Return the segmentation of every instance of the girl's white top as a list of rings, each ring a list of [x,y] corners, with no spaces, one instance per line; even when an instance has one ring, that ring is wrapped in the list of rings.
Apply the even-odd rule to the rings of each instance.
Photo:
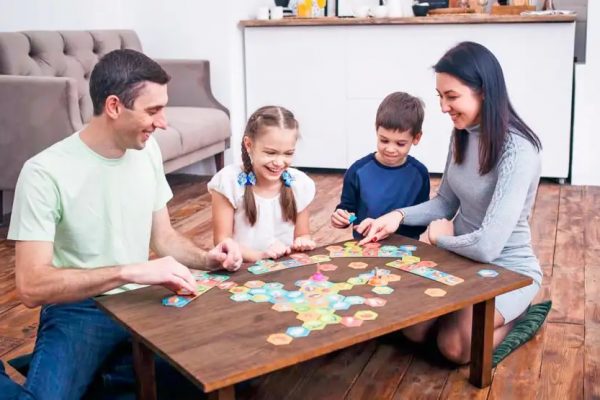
[[[254,226],[251,226],[246,216],[243,204],[245,186],[238,183],[238,178],[242,170],[241,166],[233,164],[225,167],[214,176],[208,184],[208,191],[217,192],[226,197],[234,209],[233,239],[240,244],[258,251],[265,251],[276,239],[289,247],[293,242],[294,236],[294,224],[283,220],[279,194],[272,198],[264,198],[254,193],[257,209],[257,220]],[[295,199],[298,213],[304,210],[311,202],[315,195],[315,185],[312,179],[303,172],[293,168],[287,168],[293,179],[291,186]]]

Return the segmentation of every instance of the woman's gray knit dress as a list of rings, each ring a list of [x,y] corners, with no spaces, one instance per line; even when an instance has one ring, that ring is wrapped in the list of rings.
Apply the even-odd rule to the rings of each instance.
[[[454,164],[453,149],[451,145],[438,195],[427,202],[401,210],[405,213],[404,225],[427,225],[434,220],[444,218],[453,220],[455,236],[441,236],[436,243],[439,247],[480,262],[494,264],[531,277],[535,282],[531,285],[497,297],[495,305],[507,323],[518,317],[530,304],[540,288],[542,277],[540,266],[531,246],[531,236],[528,218],[534,203],[541,170],[541,155],[530,142],[512,130],[508,136],[499,160],[494,168],[485,175],[479,175],[479,125],[468,129],[468,142],[462,164]]]

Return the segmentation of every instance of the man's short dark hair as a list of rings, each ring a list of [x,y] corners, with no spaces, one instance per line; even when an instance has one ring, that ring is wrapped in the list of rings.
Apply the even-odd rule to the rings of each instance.
[[[376,128],[380,127],[391,130],[397,130],[402,132],[409,131],[414,136],[422,131],[422,125],[424,117],[424,103],[420,99],[403,92],[394,92],[387,96],[382,102],[377,110],[376,121]]]
[[[101,58],[92,71],[90,79],[90,94],[95,116],[102,115],[106,99],[111,95],[117,96],[124,106],[131,109],[140,90],[147,81],[165,85],[171,78],[159,64],[142,53],[129,49],[121,49],[109,52]]]

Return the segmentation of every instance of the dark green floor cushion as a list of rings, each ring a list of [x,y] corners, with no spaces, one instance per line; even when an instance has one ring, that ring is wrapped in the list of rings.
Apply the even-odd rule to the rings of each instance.
[[[542,325],[548,314],[552,305],[552,301],[547,301],[530,306],[526,314],[520,319],[498,347],[495,349],[492,362],[494,367],[505,358],[513,351],[531,339]]]

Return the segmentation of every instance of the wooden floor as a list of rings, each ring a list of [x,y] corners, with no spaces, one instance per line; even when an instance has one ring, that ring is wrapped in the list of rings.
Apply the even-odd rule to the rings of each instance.
[[[277,372],[255,381],[243,392],[243,398],[351,399],[600,399],[600,187],[562,186],[544,181],[540,186],[531,220],[533,243],[544,270],[544,284],[537,300],[552,299],[554,305],[549,318],[535,338],[502,362],[494,372],[493,384],[488,388],[479,390],[467,384],[467,367],[457,368],[445,362],[430,348],[411,345],[397,335],[391,335]],[[14,245],[10,242],[0,239],[0,359],[6,360],[31,351],[34,344],[39,310],[28,310],[18,301],[14,286]],[[169,178],[176,196],[169,205],[174,226],[205,248],[211,242],[211,223],[210,198],[206,191],[206,179],[175,176]],[[312,205],[311,227],[319,244],[350,238],[350,232],[331,229],[328,216],[337,203],[341,189],[342,174],[311,173],[317,184],[317,196]],[[22,381],[22,377],[8,367],[11,376]],[[432,182],[433,191],[440,182],[435,177]],[[2,238],[7,234],[5,230],[0,232]]]

